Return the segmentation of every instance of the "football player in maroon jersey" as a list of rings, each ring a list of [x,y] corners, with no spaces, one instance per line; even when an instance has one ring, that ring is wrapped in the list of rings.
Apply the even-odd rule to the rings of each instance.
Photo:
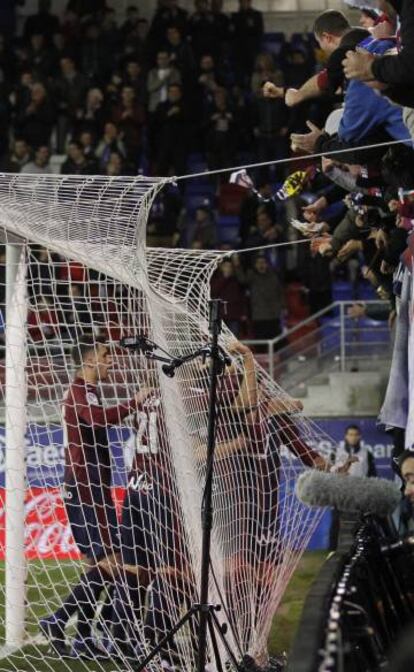
[[[134,398],[112,407],[103,407],[98,385],[108,378],[112,360],[109,348],[102,340],[85,334],[72,351],[72,358],[76,368],[76,374],[64,397],[63,420],[65,449],[64,501],[73,536],[82,555],[91,569],[83,574],[80,580],[57,612],[39,622],[40,628],[58,653],[66,654],[64,631],[65,625],[74,613],[78,613],[77,631],[71,655],[95,659],[101,657],[92,640],[91,626],[100,594],[104,588],[112,589],[120,566],[118,524],[115,508],[111,493],[111,459],[107,431],[109,426],[120,424],[127,416],[136,411],[151,391],[143,388]]]

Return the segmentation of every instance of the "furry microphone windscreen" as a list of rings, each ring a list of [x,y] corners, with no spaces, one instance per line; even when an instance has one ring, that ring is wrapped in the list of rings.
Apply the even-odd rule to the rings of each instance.
[[[401,493],[399,487],[394,483],[386,479],[358,477],[346,475],[326,473],[314,470],[309,470],[302,474],[298,479],[295,487],[296,495],[301,502],[312,507],[333,507],[344,512],[351,512],[364,514],[369,513],[380,516],[386,516],[392,513],[398,505],[401,499]]]

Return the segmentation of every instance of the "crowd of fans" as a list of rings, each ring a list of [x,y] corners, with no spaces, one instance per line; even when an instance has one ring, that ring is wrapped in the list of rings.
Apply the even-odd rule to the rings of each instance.
[[[310,237],[310,247],[297,252],[298,264],[290,269],[280,256],[275,257],[279,274],[288,279],[290,271],[307,284],[311,311],[316,312],[332,301],[332,273],[345,272],[355,298],[361,278],[370,283],[379,297],[388,301],[382,308],[374,310],[359,301],[350,307],[348,315],[353,318],[370,317],[394,323],[401,276],[411,263],[410,238],[414,216],[414,179],[410,91],[412,66],[405,68],[411,33],[408,26],[411,17],[404,2],[380,2],[376,9],[366,8],[361,14],[360,27],[352,27],[342,12],[331,10],[323,13],[315,20],[314,33],[317,43],[327,56],[326,66],[296,87],[286,89],[269,80],[262,88],[264,99],[278,104],[281,100],[290,110],[300,109],[312,100],[329,102],[331,110],[321,126],[308,117],[307,132],[289,133],[293,156],[319,154],[320,158],[297,163],[303,172],[293,175],[301,187],[295,189],[285,209],[300,221],[301,234]],[[241,246],[259,245],[292,237],[285,219],[279,213],[263,212],[270,202],[253,191],[249,199],[257,202],[256,219],[250,222],[249,234],[254,237],[244,241],[242,227]],[[263,332],[260,319],[253,327],[255,337],[269,338],[276,329],[276,322]],[[252,297],[261,266],[255,263],[246,284]],[[246,283],[246,273],[241,273],[238,260],[233,265],[234,276]],[[267,304],[269,318],[275,302]],[[270,217],[272,225],[265,225],[266,215]]]
[[[68,153],[67,169],[77,174],[135,174],[140,170],[152,174],[185,174],[190,152],[207,154],[209,167],[230,166],[243,149],[259,159],[265,155],[273,158],[272,146],[279,155],[287,142],[275,143],[275,133],[282,138],[300,126],[284,105],[270,106],[263,100],[261,85],[266,78],[280,85],[292,86],[311,73],[315,63],[313,44],[308,40],[285,44],[277,63],[270,52],[263,51],[263,15],[251,7],[251,0],[240,0],[240,9],[231,16],[223,13],[221,0],[195,0],[193,13],[189,14],[174,0],[160,1],[151,22],[140,16],[138,5],[127,7],[124,23],[117,25],[114,10],[106,6],[105,1],[78,3],[69,1],[63,17],[52,16],[49,0],[40,0],[38,13],[27,18],[21,36],[2,36],[0,43],[0,67],[2,71],[2,123],[11,133],[3,133],[2,164],[4,170],[24,170],[30,156],[43,173],[53,170],[49,164],[36,161],[37,148],[45,147],[59,154]],[[6,146],[9,135],[12,139],[11,147]]]
[[[9,31],[0,36],[0,112],[4,130],[0,144],[0,167],[1,171],[45,175],[52,173],[83,175],[183,174],[200,170],[225,168],[241,162],[269,161],[289,155],[289,133],[305,131],[308,117],[321,125],[333,102],[304,103],[300,108],[288,107],[282,98],[268,99],[263,92],[264,81],[292,90],[315,72],[324,57],[312,35],[294,35],[289,42],[282,33],[266,39],[262,14],[251,6],[251,0],[240,0],[239,10],[230,16],[224,13],[221,0],[195,0],[193,13],[188,13],[174,0],[160,0],[151,22],[140,15],[137,4],[127,8],[123,23],[117,24],[114,11],[102,1],[68,2],[64,16],[53,16],[48,0],[39,0],[38,12],[26,19],[21,35]],[[255,174],[260,198],[228,189],[227,176],[190,182],[179,189],[172,187],[164,190],[154,205],[148,226],[149,243],[206,249],[221,246],[246,247],[281,241],[287,238],[286,207],[271,200],[274,182],[287,176],[283,166],[258,169]],[[229,302],[228,319],[236,333],[263,339],[276,336],[282,328],[284,300],[266,300],[287,279],[296,279],[297,268],[306,269],[297,278],[308,287],[312,271],[308,261],[295,259],[289,270],[284,256],[273,253],[257,260],[254,255],[224,265],[214,280],[212,289]],[[220,216],[227,211],[238,221],[230,239],[220,233]],[[329,271],[326,303],[331,301]],[[311,311],[320,305],[313,300],[311,286]]]
[[[149,244],[196,248],[256,248],[293,239],[299,234],[290,227],[291,218],[302,220],[312,244],[285,251],[274,249],[241,254],[222,264],[212,281],[213,294],[228,301],[227,321],[237,335],[263,340],[279,335],[289,318],[299,320],[329,305],[336,298],[332,281],[341,278],[349,282],[349,298],[357,299],[360,287],[370,280],[380,297],[390,299],[391,311],[382,311],[380,317],[393,316],[393,275],[403,251],[414,214],[409,191],[412,185],[410,133],[412,110],[400,107],[410,102],[405,83],[411,69],[394,66],[396,61],[407,60],[407,33],[401,13],[401,29],[392,3],[380,3],[384,11],[367,7],[360,12],[360,26],[354,29],[340,11],[327,11],[316,20],[313,34],[265,35],[262,13],[252,7],[251,0],[240,0],[238,11],[228,16],[219,0],[195,0],[193,13],[187,13],[176,0],[160,0],[151,22],[140,15],[138,5],[131,4],[122,23],[117,23],[114,11],[101,0],[80,3],[70,0],[62,17],[52,15],[49,0],[39,0],[38,13],[26,19],[22,34],[0,38],[1,106],[3,128],[0,164],[3,171],[43,174],[55,173],[85,175],[178,175],[297,156],[297,163],[262,166],[250,172],[255,189],[246,189],[228,183],[228,173],[180,182],[163,190],[154,204],[148,223]],[[299,188],[281,199],[275,196],[281,183],[296,170],[306,171]],[[298,158],[306,153],[334,151],[335,155],[317,162]],[[352,318],[371,314],[360,302],[349,309]],[[406,144],[383,146],[389,140],[407,140]],[[340,122],[330,118],[343,108]],[[374,144],[363,150],[351,149]]]
[[[49,1],[39,1],[39,13],[26,19],[22,37],[0,40],[1,108],[4,129],[1,161],[3,170],[44,176],[56,170],[52,155],[63,156],[58,168],[63,175],[181,175],[294,157],[295,162],[257,166],[242,182],[228,183],[228,173],[217,173],[165,187],[154,203],[148,224],[148,241],[152,245],[188,247],[199,250],[221,247],[239,250],[220,265],[212,280],[212,295],[227,301],[226,321],[236,336],[268,340],[283,333],[286,309],[298,320],[329,306],[333,298],[333,279],[339,275],[349,281],[350,296],[356,300],[362,282],[369,283],[385,304],[375,309],[356,301],[347,314],[354,319],[368,316],[394,324],[397,316],[403,276],[412,268],[414,208],[412,37],[413,4],[408,0],[374,1],[361,11],[359,27],[352,27],[344,13],[331,9],[316,18],[313,35],[297,35],[288,41],[280,35],[278,55],[266,41],[262,15],[246,0],[240,0],[240,10],[228,17],[219,0],[197,0],[190,15],[174,0],[161,0],[151,22],[141,17],[136,6],[129,7],[123,24],[116,24],[114,12],[102,2],[69,1],[63,18],[50,15]],[[75,341],[81,332],[96,331],[117,340],[119,327],[116,287],[101,296],[99,277],[40,248],[32,250],[29,274],[31,291],[36,294],[36,308],[29,311],[28,330],[33,343],[55,338]],[[310,244],[278,249],[276,244],[296,240],[299,231]],[[396,455],[404,448],[404,429],[395,426]],[[404,476],[410,499],[412,464]],[[57,308],[55,288],[64,288]]]

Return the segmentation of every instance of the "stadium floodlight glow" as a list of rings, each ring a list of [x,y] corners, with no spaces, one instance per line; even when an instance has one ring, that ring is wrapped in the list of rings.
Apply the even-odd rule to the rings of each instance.
[[[6,644],[15,651],[13,658],[0,659],[0,670],[39,669],[41,660],[49,669],[70,670],[72,664],[62,657],[59,661],[39,632],[38,621],[61,609],[68,595],[93,571],[83,565],[66,514],[74,493],[63,487],[65,427],[61,404],[74,380],[75,368],[69,352],[87,334],[94,346],[85,366],[110,371],[97,390],[87,390],[87,420],[96,406],[105,419],[108,409],[121,408],[124,417],[104,422],[112,464],[111,493],[117,503],[122,547],[129,561],[117,554],[100,597],[102,609],[91,612],[94,641],[127,670],[134,670],[182,613],[200,599],[202,533],[200,526],[206,471],[206,440],[208,429],[208,373],[194,351],[208,356],[210,279],[218,264],[230,252],[146,248],[146,224],[153,201],[169,180],[135,177],[0,175],[0,230],[7,241],[8,287],[4,362],[0,362],[0,439],[6,431],[6,498],[0,482],[0,551],[7,577],[0,585],[5,608]],[[223,605],[218,618],[227,628],[228,645],[259,668],[267,664],[267,641],[273,618],[288,582],[322,514],[300,503],[292,485],[305,464],[311,465],[316,455],[309,446],[328,445],[327,438],[313,423],[297,411],[297,407],[225,327],[218,339],[225,366],[221,381],[213,500],[215,513],[211,533],[211,572],[208,589],[210,603]],[[193,628],[188,628],[157,656],[150,670],[164,670],[166,661],[190,672],[197,670],[197,654]],[[73,602],[74,611],[64,624],[64,644],[71,645],[86,611],[97,605]],[[162,348],[166,362],[150,358],[155,342]],[[207,632],[207,658],[214,668],[214,646]],[[148,387],[148,397],[136,407],[134,394]],[[217,645],[222,661],[229,659],[225,644],[218,638]],[[102,340],[110,365],[98,360]],[[74,426],[80,433],[88,421],[84,419]],[[96,660],[96,669],[105,670],[105,660]],[[164,375],[162,365],[171,366],[172,376]]]

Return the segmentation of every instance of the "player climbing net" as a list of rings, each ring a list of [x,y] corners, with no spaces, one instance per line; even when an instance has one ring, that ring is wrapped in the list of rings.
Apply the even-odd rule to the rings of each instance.
[[[121,554],[116,555],[113,585],[100,595],[100,608],[93,615],[93,641],[126,669],[134,669],[138,655],[145,655],[197,597],[200,569],[202,487],[204,482],[209,380],[205,368],[196,360],[181,367],[173,378],[163,374],[160,365],[118,345],[121,337],[147,336],[174,357],[188,354],[208,342],[209,279],[224,253],[145,248],[145,226],[153,200],[168,180],[139,178],[0,176],[0,181],[0,226],[7,244],[8,291],[4,355],[0,368],[3,397],[1,407],[6,449],[6,488],[0,490],[3,514],[0,551],[5,564],[3,585],[5,646],[0,670],[21,669],[23,660],[34,669],[73,669],[64,657],[59,662],[38,628],[39,619],[57,609],[84,570],[66,516],[63,498],[64,447],[62,402],[75,374],[69,351],[86,335],[93,338],[96,349],[102,340],[110,346],[112,357],[110,376],[100,387],[104,407],[126,402],[142,387],[152,389],[145,403],[108,431],[112,462],[112,490],[121,523]],[[266,661],[268,635],[273,617],[289,579],[320,517],[299,503],[292,486],[304,463],[311,467],[318,455],[311,450],[323,438],[315,425],[299,413],[289,397],[234,340],[226,328],[220,342],[233,359],[220,381],[210,599],[223,605],[221,619],[229,625],[229,641],[240,657],[247,652],[260,664]],[[153,661],[153,670],[178,659],[185,670],[195,670],[194,628],[188,627]],[[69,651],[79,615],[75,612],[64,628]],[[95,663],[105,670],[105,660]]]

